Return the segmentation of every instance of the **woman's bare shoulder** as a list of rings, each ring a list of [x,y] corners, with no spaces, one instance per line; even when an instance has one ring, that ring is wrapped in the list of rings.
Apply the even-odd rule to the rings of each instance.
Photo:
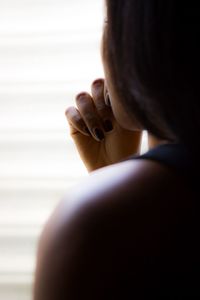
[[[176,180],[171,172],[161,165],[150,161],[138,160],[129,160],[118,164],[95,171],[71,190],[61,202],[49,220],[41,237],[39,247],[36,272],[35,293],[40,295],[34,299],[43,299],[48,296],[46,287],[51,286],[53,292],[57,293],[61,290],[60,285],[62,282],[64,293],[68,294],[77,292],[77,282],[84,284],[84,289],[87,285],[86,282],[90,282],[94,285],[98,283],[100,279],[97,270],[103,266],[111,270],[120,262],[118,255],[126,257],[128,252],[124,253],[122,248],[131,249],[131,256],[137,255],[138,251],[150,251],[145,241],[149,240],[150,235],[152,240],[152,246],[157,238],[156,235],[160,218],[160,213],[159,200],[161,196],[165,197]],[[111,264],[113,257],[113,249],[118,249],[116,252],[116,263]],[[64,265],[65,273],[60,280],[55,280],[62,272]],[[57,299],[56,293],[54,298],[51,299]]]
[[[171,186],[173,189],[175,183],[178,189],[180,179],[173,171],[158,162],[142,159],[131,159],[126,161],[103,168],[93,172],[89,176],[74,187],[66,197],[65,202],[70,197],[75,201],[83,203],[83,205],[87,203],[109,202],[109,200],[116,200],[123,195],[123,198],[131,196],[132,200],[137,197],[142,197],[150,192],[158,193],[162,188],[164,189],[168,186],[169,190]]]
[[[153,208],[152,202],[156,205],[156,199],[168,197],[174,193],[174,189],[181,189],[182,182],[169,169],[159,163],[153,161],[141,159],[134,160],[129,160],[100,169],[91,173],[88,177],[81,181],[71,189],[60,203],[50,219],[50,223],[68,224],[72,218],[79,219],[86,219],[98,215],[106,214],[111,208],[112,212],[125,209],[127,204],[133,210],[135,211],[139,201],[144,206],[149,206],[148,201],[150,201],[152,210]]]

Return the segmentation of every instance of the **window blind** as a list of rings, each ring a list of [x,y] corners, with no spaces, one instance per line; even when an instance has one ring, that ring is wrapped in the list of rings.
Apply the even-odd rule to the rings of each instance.
[[[8,300],[31,299],[31,294],[37,242],[43,226],[50,213],[69,187],[86,174],[86,170],[81,162],[70,137],[64,114],[66,107],[73,104],[75,95],[82,90],[89,90],[91,81],[96,78],[103,76],[99,49],[102,26],[103,4],[101,0],[0,0],[0,299]]]

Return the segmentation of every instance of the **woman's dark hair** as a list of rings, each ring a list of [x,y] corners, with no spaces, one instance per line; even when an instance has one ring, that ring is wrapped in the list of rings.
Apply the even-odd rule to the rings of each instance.
[[[156,136],[161,138],[174,139],[195,146],[200,129],[199,103],[200,99],[200,11],[198,8],[198,1],[154,0],[107,0],[107,24],[104,31],[103,58],[107,64],[112,82],[124,105],[128,113],[135,116],[147,130]]]

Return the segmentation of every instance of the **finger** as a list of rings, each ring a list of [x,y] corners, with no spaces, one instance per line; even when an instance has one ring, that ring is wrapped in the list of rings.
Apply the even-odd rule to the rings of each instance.
[[[105,84],[103,79],[97,79],[92,83],[91,88],[92,95],[95,107],[102,121],[103,127],[105,132],[108,132],[112,130],[113,129],[113,125],[112,122],[113,116],[112,111],[110,106],[106,105],[104,94],[105,90]]]
[[[76,96],[76,101],[77,107],[87,127],[94,138],[95,140],[100,141],[104,139],[104,134],[99,116],[96,110],[91,96],[87,93],[81,93]]]
[[[66,109],[65,114],[68,122],[70,126],[71,132],[71,134],[76,132],[77,131],[78,131],[85,135],[90,136],[90,133],[86,125],[79,112],[75,107],[71,106]]]

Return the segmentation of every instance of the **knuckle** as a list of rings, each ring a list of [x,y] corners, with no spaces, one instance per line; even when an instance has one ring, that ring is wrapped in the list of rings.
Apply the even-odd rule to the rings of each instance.
[[[98,113],[102,115],[106,114],[107,112],[106,108],[104,103],[102,102],[103,103],[98,103],[96,106]]]
[[[66,109],[65,113],[68,119],[69,120],[74,124],[79,124],[83,121],[82,120],[81,116],[78,111],[75,107],[70,107]]]
[[[75,100],[76,98],[76,102],[79,103],[81,103],[87,101],[89,100],[87,99],[91,99],[90,98],[89,94],[85,92],[80,92],[82,93],[77,94]]]
[[[104,83],[104,79],[100,78],[97,79],[92,82],[92,87],[99,87],[103,85]]]
[[[86,114],[85,119],[85,121],[89,128],[93,128],[101,126],[100,125],[100,121],[98,117],[94,115],[88,114]]]
[[[74,114],[72,117],[73,122],[77,124],[81,124],[82,123],[82,119],[80,115],[78,114]]]
[[[90,110],[91,110],[91,105],[92,103],[91,98],[89,94],[87,94],[83,93],[85,94],[80,94],[80,97],[78,94],[78,97],[76,99],[76,103],[77,107],[81,112],[85,113],[85,111]]]
[[[74,110],[74,107],[71,106],[69,107],[65,110],[65,115],[68,116],[72,114]]]
[[[94,122],[96,119],[96,117],[92,114],[90,112],[86,112],[84,115],[84,117],[87,121],[89,123],[94,123]]]
[[[92,93],[95,97],[99,97],[103,92],[104,88],[104,83],[103,79],[98,79],[94,81],[91,86]]]
[[[100,103],[97,107],[98,115],[103,119],[109,117],[110,117],[111,113],[109,109],[105,104],[106,103]]]

